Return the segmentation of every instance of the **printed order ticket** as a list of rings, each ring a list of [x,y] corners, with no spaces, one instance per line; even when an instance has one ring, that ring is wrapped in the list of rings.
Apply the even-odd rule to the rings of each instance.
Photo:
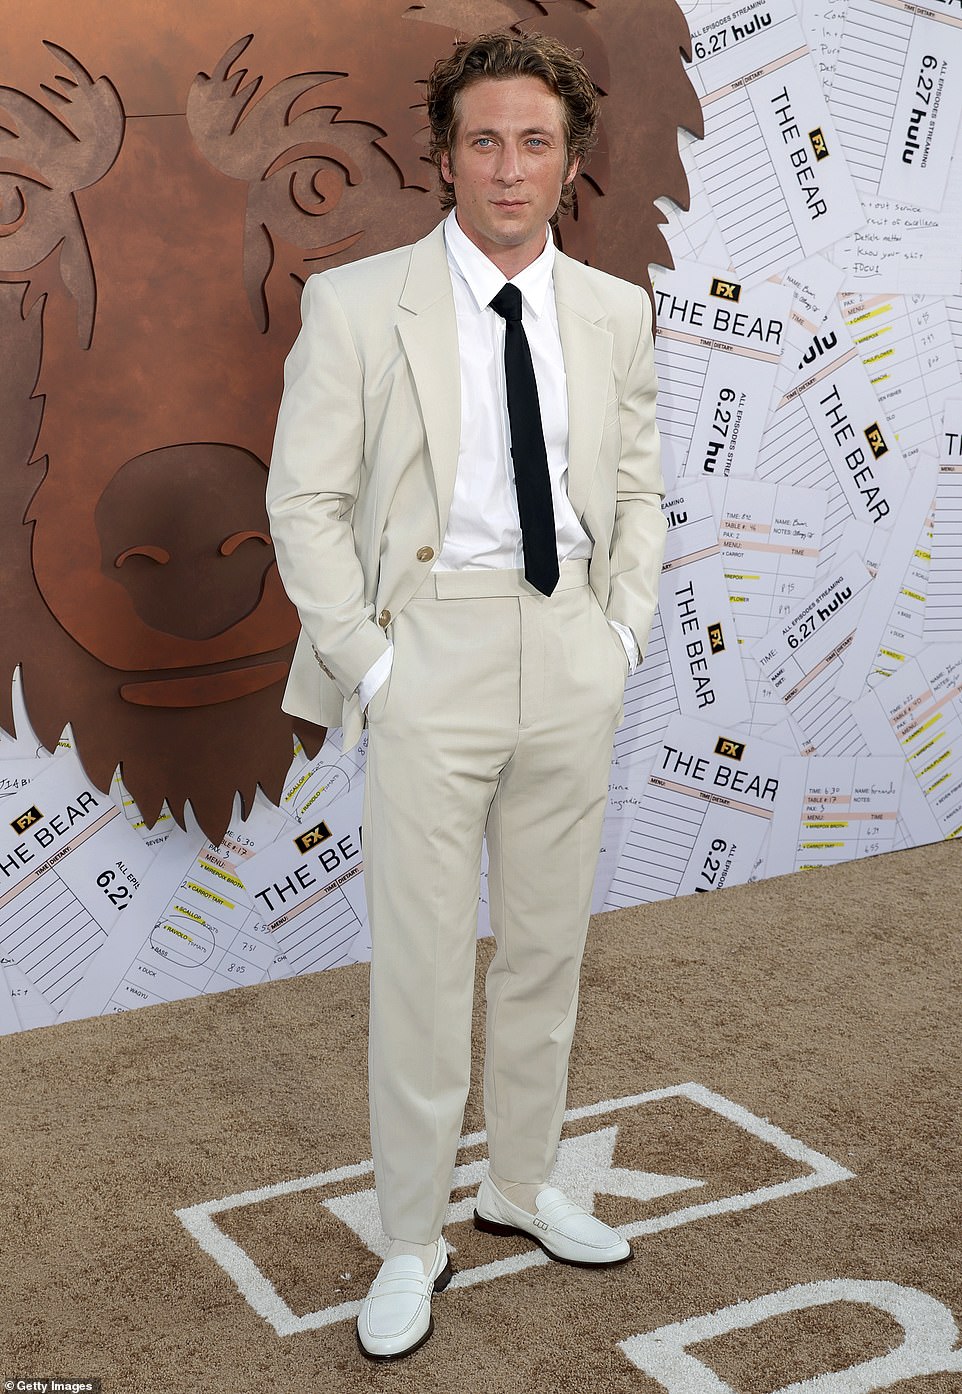
[[[723,234],[737,276],[753,284],[830,246],[864,223],[862,207],[792,0],[755,0],[693,27],[690,75],[705,114],[705,138],[692,151]]]

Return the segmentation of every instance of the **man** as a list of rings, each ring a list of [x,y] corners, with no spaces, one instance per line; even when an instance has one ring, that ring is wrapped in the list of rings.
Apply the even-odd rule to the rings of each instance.
[[[552,1258],[593,1267],[623,1262],[632,1254],[622,1237],[548,1186],[564,1112],[567,1066],[611,754],[627,674],[643,653],[653,615],[664,543],[650,309],[641,289],[574,262],[555,250],[549,228],[593,141],[598,101],[584,65],[553,39],[499,33],[458,44],[428,80],[428,111],[447,220],[420,243],[311,277],[305,286],[302,330],[288,360],[268,493],[279,568],[304,626],[284,706],[321,724],[343,724],[347,746],[369,725],[364,834],[366,891],[371,928],[370,1104],[377,1193],[390,1248],[358,1318],[363,1352],[386,1360],[416,1349],[432,1332],[431,1295],[451,1277],[442,1229],[469,1080],[475,934],[482,841],[487,836],[491,922],[498,946],[486,978],[485,1106],[490,1168],[478,1194],[475,1223],[483,1232],[530,1234]]]

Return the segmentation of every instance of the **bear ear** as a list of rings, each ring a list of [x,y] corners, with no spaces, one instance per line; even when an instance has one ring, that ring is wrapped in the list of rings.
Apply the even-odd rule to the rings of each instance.
[[[387,134],[382,125],[341,116],[346,91],[353,90],[352,102],[360,104],[352,76],[342,71],[297,72],[268,87],[237,64],[252,38],[248,35],[232,44],[210,74],[198,73],[189,88],[186,111],[188,127],[199,152],[220,172],[247,184],[249,190],[244,235],[244,280],[253,317],[262,333],[271,326],[267,279],[304,281],[317,262],[372,253],[397,245],[399,227],[405,227],[413,201],[420,206],[425,190],[405,187],[399,163],[380,144]]]
[[[123,143],[125,116],[117,91],[105,76],[95,80],[65,48],[43,41],[68,72],[55,75],[56,86],[43,85],[47,106],[15,88],[0,87],[0,180],[8,209],[0,251],[0,273],[23,273],[29,284],[24,294],[25,314],[60,281],[76,303],[80,344],[87,349],[92,341],[96,294],[93,269],[73,194],[99,181],[114,164]]]
[[[256,76],[247,81],[248,69],[231,70],[254,36],[250,35],[234,42],[215,66],[212,74],[198,73],[189,88],[186,111],[188,126],[199,150],[215,168],[232,177],[250,183],[263,180],[292,148],[318,142],[336,149],[338,131],[330,129],[339,109],[333,102],[327,109],[321,108],[315,94],[326,83],[346,76],[338,71],[301,73],[288,77],[256,98],[263,78]],[[371,128],[379,136],[380,128]]]
[[[249,73],[244,67],[232,72],[233,65],[252,41],[253,35],[248,34],[234,43],[223,55],[210,74],[199,72],[191,84],[187,100],[187,122],[197,146],[215,168],[235,178],[247,181],[260,177],[263,171],[256,166],[261,162],[256,143],[235,138],[240,123],[249,110],[262,80],[258,75],[242,86]]]
[[[48,107],[15,89],[0,86],[0,173],[21,174],[63,194],[85,189],[103,177],[117,158],[123,141],[125,118],[122,102],[112,83],[104,75],[94,80],[78,60],[62,47],[45,40],[44,45],[68,71],[54,75],[55,86],[43,85]]]

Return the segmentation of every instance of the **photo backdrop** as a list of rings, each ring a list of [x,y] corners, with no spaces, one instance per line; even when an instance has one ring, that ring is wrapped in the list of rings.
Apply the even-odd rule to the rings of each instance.
[[[664,0],[440,0],[281,4],[266,22],[243,0],[212,0],[186,22],[145,1],[119,12],[97,0],[70,8],[41,0],[25,15],[4,0],[5,52],[0,80],[0,511],[5,561],[0,610],[0,1033],[332,967],[369,957],[359,827],[366,750],[283,718],[278,705],[298,624],[276,576],[262,496],[284,357],[298,327],[297,293],[309,273],[419,237],[440,218],[425,150],[422,78],[456,36],[512,23],[556,34],[583,51],[603,98],[603,136],[557,235],[566,252],[652,288],[669,531],[659,613],[644,666],[627,683],[594,909],[646,903],[957,836],[962,830],[962,245],[959,237],[962,20],[945,0],[758,0],[740,5]],[[478,932],[489,927],[482,879]]]

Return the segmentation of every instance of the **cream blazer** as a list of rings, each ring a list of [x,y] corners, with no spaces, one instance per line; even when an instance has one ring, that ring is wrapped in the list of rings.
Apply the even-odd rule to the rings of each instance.
[[[301,330],[288,358],[266,494],[280,576],[303,624],[283,702],[284,710],[324,726],[343,725],[345,749],[357,742],[364,725],[355,689],[388,644],[389,625],[419,587],[442,545],[457,469],[460,427],[460,375],[457,326],[442,225],[416,244],[310,276],[303,289]],[[588,580],[606,616],[630,627],[643,655],[654,613],[666,534],[656,412],[650,301],[640,288],[557,253],[554,270],[555,297],[566,372],[569,416],[568,493],[575,512],[593,543]]]

